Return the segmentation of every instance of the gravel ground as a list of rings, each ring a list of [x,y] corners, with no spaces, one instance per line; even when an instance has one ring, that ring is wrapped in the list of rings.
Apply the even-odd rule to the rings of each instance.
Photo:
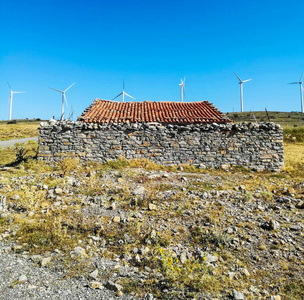
[[[0,300],[15,299],[88,299],[103,299],[107,300],[112,299],[135,299],[134,297],[125,295],[118,297],[115,296],[115,292],[105,289],[95,289],[91,288],[92,282],[88,280],[71,278],[67,279],[62,279],[63,275],[62,273],[53,271],[48,268],[43,267],[39,267],[32,262],[29,258],[23,258],[22,256],[11,253],[8,247],[1,243],[0,244]]]
[[[137,169],[109,170],[98,170],[93,166],[63,174],[61,170],[40,171],[9,168],[0,171],[0,246],[0,299],[136,299],[127,293],[148,299],[156,299],[238,300],[253,299],[268,300],[303,299],[304,241],[304,183],[302,178],[292,177],[288,174],[212,171],[204,173],[171,172]],[[64,235],[64,227],[71,234],[81,234],[67,249],[63,242],[70,243],[67,237],[57,245],[51,235],[45,234],[47,228],[58,238]],[[33,228],[32,237],[41,232],[36,244],[29,238],[22,223]],[[50,249],[43,245],[44,238],[54,245]],[[42,219],[48,227],[38,227]],[[28,239],[22,239],[21,232]],[[172,283],[170,275],[176,280]],[[68,274],[72,278],[64,278]]]

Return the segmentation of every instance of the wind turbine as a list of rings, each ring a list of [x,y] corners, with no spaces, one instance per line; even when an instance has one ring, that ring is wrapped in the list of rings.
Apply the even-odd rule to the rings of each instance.
[[[184,77],[184,82],[181,78],[181,83],[179,85],[181,88],[181,102],[183,102],[183,98],[185,98],[185,81],[186,77]]]
[[[122,95],[122,102],[124,102],[124,95],[125,95],[135,100],[136,100],[136,99],[125,92],[124,91],[124,79],[123,81],[123,91],[115,97],[114,96],[113,100]]]
[[[288,83],[291,84],[298,84],[300,85],[300,89],[301,105],[301,110],[302,114],[304,112],[303,109],[303,91],[302,82],[303,84],[302,80],[304,72],[303,72],[299,82]]]
[[[73,110],[73,106],[71,106],[71,112],[69,118],[68,116],[68,120],[74,121],[73,120],[73,115],[75,111]]]
[[[62,107],[61,116],[60,120],[63,120],[64,114],[64,101],[66,101],[66,105],[68,106],[67,101],[65,94],[66,91],[72,87],[75,83],[73,83],[73,84],[69,86],[66,90],[63,91],[52,88],[49,89],[51,89],[62,93]]]
[[[11,87],[9,83],[7,82],[8,85],[10,89],[10,107],[9,116],[9,120],[11,120],[12,110],[12,104],[13,98],[13,94],[20,93],[26,93],[22,91],[20,92],[17,91],[16,93],[16,91],[14,92]]]
[[[241,107],[241,112],[243,112],[243,83],[245,82],[247,82],[253,79],[250,79],[242,81],[239,76],[235,73],[234,73],[239,80],[240,87],[240,91]]]

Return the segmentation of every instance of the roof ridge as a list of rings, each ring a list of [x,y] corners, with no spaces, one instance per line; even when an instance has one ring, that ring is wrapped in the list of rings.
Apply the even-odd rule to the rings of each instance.
[[[207,102],[211,104],[212,103],[207,100],[204,100],[188,102],[172,101],[154,101],[150,100],[138,101],[130,101],[120,102],[122,101],[109,100],[97,98],[95,98],[92,104],[96,101],[112,102],[115,103],[147,103],[178,103],[182,104],[191,103],[196,103]]]
[[[95,98],[91,105],[87,108],[77,120],[90,123],[120,123],[129,122],[136,123],[147,122],[145,123],[153,122],[179,124],[204,123],[222,123],[231,122],[228,117],[221,112],[210,102],[206,100],[202,101],[194,102],[157,101],[144,101],[138,102],[132,101],[128,102],[124,102]]]

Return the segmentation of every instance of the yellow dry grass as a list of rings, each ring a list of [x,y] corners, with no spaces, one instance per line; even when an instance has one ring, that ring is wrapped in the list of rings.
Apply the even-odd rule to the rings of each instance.
[[[287,171],[299,173],[300,176],[304,171],[304,143],[285,143],[284,146],[285,167]]]
[[[29,141],[28,143],[24,144],[17,144],[14,146],[9,147],[5,148],[0,148],[0,166],[9,164],[13,163],[16,159],[16,154],[18,153],[18,149],[23,148],[24,148],[24,158],[26,158],[30,156],[33,157],[36,155],[38,144],[37,142]]]
[[[184,213],[200,203],[200,197],[192,193],[194,187],[201,191],[215,189],[226,190],[225,184],[232,190],[236,183],[245,185],[247,191],[243,199],[230,200],[241,203],[255,201],[255,197],[262,198],[271,204],[273,200],[272,189],[282,191],[284,186],[288,186],[302,171],[304,163],[304,143],[287,143],[284,145],[286,166],[290,174],[257,173],[227,172],[220,170],[205,170],[213,176],[206,176],[206,181],[194,181],[194,174],[186,174],[188,182],[185,189],[177,192],[164,201],[159,196],[159,192],[172,190],[172,185],[168,184],[166,178],[154,185],[147,177],[146,182],[141,171],[136,173],[128,168],[143,168],[147,170],[171,170],[146,160],[134,160],[128,161],[122,157],[117,160],[102,164],[79,165],[79,160],[71,157],[66,157],[52,169],[41,161],[31,160],[14,169],[0,173],[0,192],[26,212],[16,213],[13,220],[0,218],[0,233],[9,228],[15,231],[15,238],[22,250],[34,254],[42,254],[59,249],[67,276],[87,274],[89,259],[76,260],[71,257],[70,253],[76,245],[87,246],[86,259],[99,254],[100,244],[92,241],[91,236],[101,237],[107,248],[101,255],[107,258],[119,257],[123,254],[131,255],[131,249],[145,247],[147,253],[139,266],[157,270],[163,276],[168,288],[178,291],[190,290],[218,293],[231,287],[238,289],[248,289],[254,283],[262,287],[264,278],[268,275],[266,271],[253,273],[253,277],[241,277],[231,285],[232,280],[226,276],[231,264],[244,268],[252,262],[246,254],[247,248],[230,248],[231,238],[223,230],[223,224],[220,220],[225,216],[226,206],[218,202],[206,202],[202,211],[193,219],[200,220],[208,216],[208,221],[212,226],[212,232],[196,224],[188,232],[188,220],[183,225]],[[114,201],[129,213],[129,222],[113,223],[109,216],[82,216],[81,205],[88,205],[81,201],[85,197],[92,199],[99,199],[99,195],[109,195],[107,202],[100,202],[105,208]],[[207,246],[214,250],[214,255],[219,257],[218,265],[210,267],[205,263],[206,256],[202,257],[202,261],[194,257],[187,259],[184,264],[179,261],[170,248],[185,241],[203,247]],[[126,278],[123,282],[124,292],[142,294],[147,292],[153,293],[161,299],[163,295],[159,291],[158,280],[152,271],[147,280],[139,284],[136,280]],[[303,299],[303,285],[301,279],[297,279],[289,292],[289,276],[294,275],[285,268],[286,261],[283,259],[279,262],[282,267],[282,278],[287,282],[281,289],[283,296],[286,291],[296,299]],[[54,205],[54,201],[47,197],[48,192],[42,188],[43,184],[51,188],[68,186],[68,192],[62,191],[60,206]],[[249,238],[244,228],[255,229],[252,221],[237,222],[238,234],[248,240]],[[143,199],[133,198],[132,188],[139,183],[140,178],[146,192]],[[167,229],[155,233],[155,237],[151,240],[150,235],[151,228],[158,226],[165,218]],[[72,175],[81,185],[67,184],[67,175]],[[117,243],[120,237],[124,237],[126,232],[130,240],[122,245]],[[137,215],[138,209],[148,213],[140,219],[131,217]],[[157,210],[153,211],[145,210],[150,202],[157,205]],[[185,172],[197,172],[192,166],[182,166]],[[25,174],[32,174],[26,181],[20,179]],[[261,251],[268,250],[262,242],[259,246]],[[255,190],[260,190],[260,196],[253,196]],[[261,231],[261,239],[266,239],[266,235]],[[172,229],[179,226],[174,236]],[[212,185],[220,181],[222,186]],[[171,180],[179,180],[180,176],[174,179],[173,175]],[[108,174],[108,169],[116,171]],[[110,270],[104,278],[111,275]],[[233,215],[229,215],[232,224]],[[268,212],[265,218],[269,220]],[[280,183],[281,175],[284,180]],[[20,199],[15,198],[16,193]],[[193,211],[199,211],[196,207]],[[11,178],[8,174],[13,174]]]
[[[15,160],[16,155],[12,147],[8,147],[10,148],[0,148],[0,166],[3,165],[5,165],[11,163]]]
[[[0,123],[0,141],[14,139],[24,138],[31,137],[35,137],[39,135],[38,127],[40,126],[40,122],[38,121],[36,122],[19,122],[16,124],[10,124]]]

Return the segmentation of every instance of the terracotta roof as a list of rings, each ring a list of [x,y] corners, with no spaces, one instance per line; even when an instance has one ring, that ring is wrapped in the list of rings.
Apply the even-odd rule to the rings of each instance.
[[[80,121],[91,123],[122,123],[126,122],[135,123],[146,123],[150,122],[169,123],[179,124],[196,123],[222,123],[231,122],[229,118],[228,118],[217,109],[208,101],[194,102],[152,102],[148,101],[140,102],[120,102],[97,99],[95,99],[93,103],[86,109],[78,119]]]

